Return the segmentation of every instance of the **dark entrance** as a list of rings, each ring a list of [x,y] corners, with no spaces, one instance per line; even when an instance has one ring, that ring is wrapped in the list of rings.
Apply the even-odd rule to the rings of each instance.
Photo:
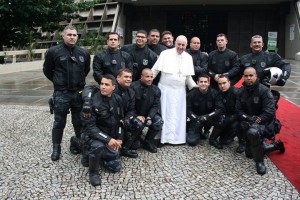
[[[199,37],[201,40],[201,51],[209,52],[215,48],[216,34],[223,33],[227,34],[228,21],[228,17],[227,13],[213,12],[207,12],[203,11],[199,12],[191,11],[190,12],[174,13],[167,13],[167,20],[166,25],[167,29],[173,33],[175,37],[182,34],[186,36],[189,40],[193,37]]]

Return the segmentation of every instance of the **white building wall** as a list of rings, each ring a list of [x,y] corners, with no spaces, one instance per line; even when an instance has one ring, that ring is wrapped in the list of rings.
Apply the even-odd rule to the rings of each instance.
[[[292,2],[290,8],[290,13],[286,18],[285,37],[285,56],[283,56],[287,59],[295,59],[295,57],[296,53],[300,52],[300,31],[299,24],[297,20],[297,16],[295,11],[295,7]],[[291,33],[291,29],[293,29],[292,27],[294,27],[294,34],[292,36]],[[291,40],[292,38],[290,37],[294,37],[293,40]]]

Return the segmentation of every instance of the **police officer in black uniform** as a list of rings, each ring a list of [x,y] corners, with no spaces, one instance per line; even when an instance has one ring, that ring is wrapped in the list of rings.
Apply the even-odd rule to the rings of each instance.
[[[218,81],[219,76],[223,74],[229,77],[231,82],[231,85],[234,85],[240,80],[241,76],[240,66],[237,53],[227,48],[226,47],[226,46],[228,42],[227,38],[225,34],[222,33],[217,35],[217,39],[216,42],[218,49],[213,51],[209,53],[208,68],[208,73],[211,78],[211,87],[217,90],[219,90],[217,81]]]
[[[122,46],[121,51],[124,51],[130,54],[132,58],[133,66],[133,81],[139,80],[141,73],[144,68],[152,68],[152,67],[155,63],[157,59],[157,54],[152,51],[147,45],[147,32],[143,30],[139,30],[136,35],[136,43]]]
[[[163,125],[163,121],[160,112],[160,98],[161,94],[160,90],[157,86],[152,84],[153,82],[153,73],[151,69],[145,68],[142,72],[141,79],[137,81],[132,83],[130,87],[135,91],[135,107],[138,120],[139,118],[144,124],[144,125],[149,127],[148,131],[146,135],[143,143],[143,147],[150,152],[155,153],[157,152],[157,148],[154,143],[154,138],[161,130]]]
[[[174,38],[172,32],[168,30],[166,30],[162,32],[161,36],[162,40],[161,38],[161,44],[165,46],[169,49],[173,48],[175,47],[174,42]]]
[[[103,75],[100,81],[100,92],[95,93],[92,98],[92,107],[89,118],[84,116],[86,113],[82,113],[83,128],[82,139],[87,152],[82,156],[88,155],[88,161],[86,166],[89,166],[89,175],[90,183],[94,186],[100,185],[101,181],[99,173],[99,163],[102,163],[105,168],[113,172],[119,172],[122,168],[120,157],[120,151],[123,141],[123,130],[121,127],[121,120],[123,120],[123,102],[120,96],[114,93],[113,92],[116,86],[116,81],[113,75],[107,74],[108,75]]]
[[[214,128],[211,135],[210,134],[209,144],[221,150],[224,147],[221,145],[227,145],[233,142],[235,136],[238,136],[240,145],[239,149],[243,150],[241,153],[245,151],[242,148],[243,146],[245,150],[245,139],[239,136],[239,122],[237,114],[235,110],[237,95],[238,97],[238,89],[233,86],[231,86],[230,81],[228,77],[220,74],[218,82],[220,91],[218,93],[219,97],[222,101],[225,108],[224,114],[219,117],[219,122],[215,124]],[[219,137],[219,141],[217,140]]]
[[[147,44],[150,49],[158,55],[160,55],[161,52],[169,48],[166,47],[166,46],[159,44],[160,38],[160,33],[158,29],[151,29],[149,32],[148,36],[148,40]]]
[[[193,146],[197,145],[200,139],[208,139],[208,134],[203,132],[202,130],[204,126],[210,126],[214,125],[213,120],[222,114],[224,110],[224,107],[221,101],[217,97],[217,91],[209,87],[209,76],[205,74],[201,74],[198,79],[197,84],[199,88],[195,88],[187,94],[187,116],[190,120],[190,124],[188,126],[187,137],[187,141],[188,145]]]
[[[257,71],[257,75],[260,81],[260,82],[269,87],[268,80],[266,80],[270,77],[266,77],[266,73],[265,69],[271,67],[277,67],[281,69],[282,71],[282,76],[279,77],[277,81],[276,85],[280,86],[284,86],[291,73],[291,68],[290,64],[282,59],[277,53],[273,52],[269,52],[263,51],[263,49],[264,45],[262,36],[258,35],[254,35],[251,39],[250,47],[252,51],[252,53],[244,55],[240,59],[242,70],[246,69],[248,67],[253,67]],[[278,101],[280,96],[280,93],[276,91],[272,90],[273,95],[277,104]]]
[[[195,74],[196,75],[192,76],[194,81],[197,82],[197,80],[200,74],[207,74],[208,60],[208,55],[205,53],[201,52],[200,47],[201,47],[201,43],[200,38],[196,37],[193,37],[190,41],[190,48],[185,51],[187,52],[192,56],[193,60]]]
[[[249,67],[244,70],[244,80],[243,86],[240,91],[236,106],[237,112],[241,121],[240,125],[242,129],[246,134],[246,148],[245,153],[248,158],[253,158],[256,164],[257,173],[262,175],[266,173],[266,168],[264,164],[264,153],[272,151],[278,150],[282,153],[285,151],[284,144],[279,140],[267,146],[265,145],[264,141],[266,138],[270,139],[274,137],[276,131],[274,126],[275,116],[275,102],[272,94],[270,90],[264,85],[259,83],[259,79],[257,77],[256,71],[253,67]]]
[[[125,68],[120,70],[117,76],[117,79],[118,85],[115,91],[122,98],[124,106],[124,123],[123,121],[125,131],[124,134],[124,142],[121,151],[122,156],[133,158],[137,158],[138,156],[137,152],[132,147],[136,138],[141,131],[143,130],[144,126],[142,121],[138,119],[136,114],[135,107],[135,93],[133,89],[129,87],[131,85],[132,81],[132,73],[133,72],[128,69]]]
[[[81,92],[85,85],[85,78],[90,70],[90,55],[88,51],[76,45],[77,40],[78,38],[76,29],[72,26],[66,26],[63,31],[62,36],[64,41],[62,44],[52,47],[47,51],[43,67],[43,71],[45,75],[54,85],[54,92],[53,96],[54,104],[54,122],[52,132],[53,151],[51,157],[53,161],[59,160],[61,149],[60,143],[61,144],[63,133],[66,124],[67,114],[71,108],[72,122],[75,132],[76,137],[80,139],[82,124],[80,118],[80,114],[82,106]],[[70,149],[71,153],[78,154],[80,150],[76,149],[71,143]]]
[[[108,49],[102,51],[96,54],[93,61],[93,74],[95,81],[99,83],[100,79],[101,76],[105,74],[111,74],[115,76],[116,77],[118,73],[118,71],[122,68],[128,68],[132,70],[132,61],[130,56],[127,52],[121,51],[118,48],[120,44],[119,40],[120,38],[117,32],[110,32],[107,37],[107,41]]]

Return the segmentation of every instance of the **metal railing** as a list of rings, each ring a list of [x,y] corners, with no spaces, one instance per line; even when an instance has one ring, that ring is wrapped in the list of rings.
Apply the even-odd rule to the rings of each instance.
[[[40,60],[44,60],[45,55],[45,51],[46,53],[47,49],[35,49],[33,50],[25,50],[7,51],[0,51],[0,56],[3,56],[4,58],[4,62],[7,63],[15,63],[18,61],[30,61],[38,59]]]

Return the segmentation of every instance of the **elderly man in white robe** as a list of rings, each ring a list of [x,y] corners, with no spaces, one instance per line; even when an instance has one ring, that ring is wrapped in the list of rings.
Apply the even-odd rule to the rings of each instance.
[[[157,61],[152,68],[154,79],[158,73],[161,72],[161,77],[158,86],[161,91],[161,107],[162,117],[164,121],[163,128],[161,134],[161,143],[164,144],[166,143],[171,144],[182,144],[186,143],[186,85],[190,89],[196,87],[196,83],[192,80],[192,75],[194,75],[194,70],[192,57],[187,53],[185,51],[187,44],[187,38],[182,35],[177,37],[175,44],[175,48],[166,50],[161,53]]]

